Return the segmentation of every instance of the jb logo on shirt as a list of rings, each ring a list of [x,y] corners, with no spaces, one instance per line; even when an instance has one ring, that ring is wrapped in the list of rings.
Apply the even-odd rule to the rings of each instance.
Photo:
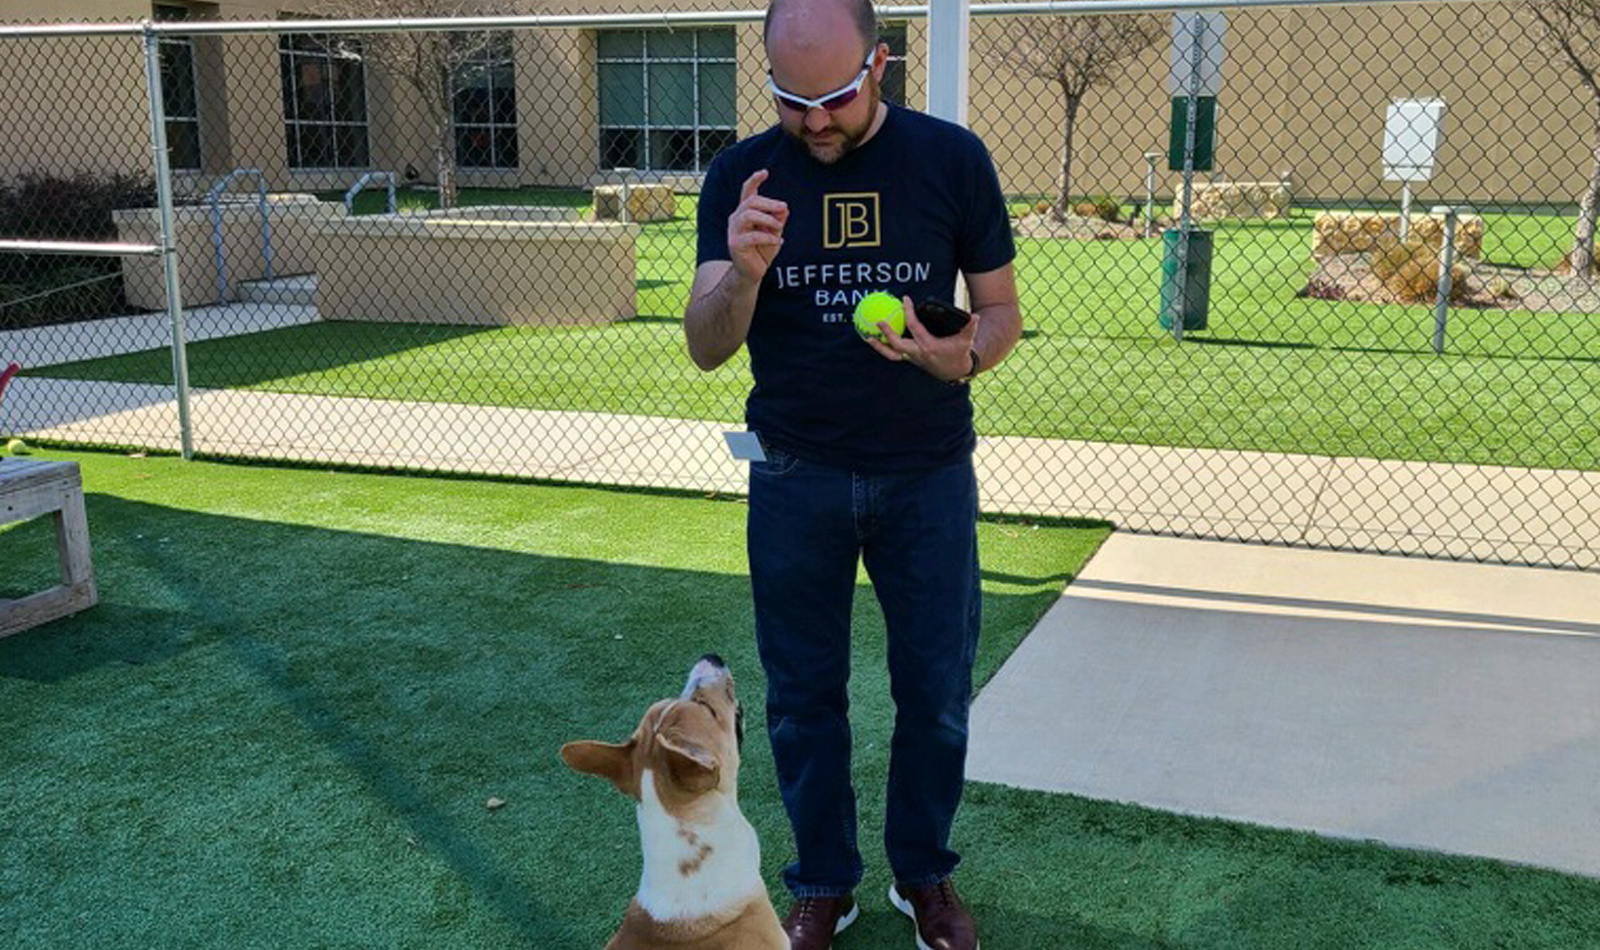
[[[881,243],[879,205],[879,193],[840,193],[823,195],[823,218],[824,226],[823,247],[830,250],[850,248],[878,247]]]

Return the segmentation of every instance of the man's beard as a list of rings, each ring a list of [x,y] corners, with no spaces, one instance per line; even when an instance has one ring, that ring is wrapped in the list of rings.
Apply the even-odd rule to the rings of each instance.
[[[830,141],[825,145],[817,145],[807,133],[803,124],[799,132],[787,132],[791,137],[800,141],[815,160],[823,164],[833,164],[861,144],[875,122],[882,95],[875,80],[869,75],[862,89],[869,103],[866,120],[859,129],[852,131],[832,126],[827,131]]]

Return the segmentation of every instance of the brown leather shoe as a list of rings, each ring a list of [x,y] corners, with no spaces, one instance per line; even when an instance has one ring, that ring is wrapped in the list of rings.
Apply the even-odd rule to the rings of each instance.
[[[829,950],[834,936],[854,922],[859,914],[859,907],[851,894],[838,897],[814,897],[797,899],[783,923],[783,929],[790,939],[792,950]]]
[[[937,884],[919,888],[905,887],[897,883],[890,888],[889,897],[894,906],[913,920],[916,926],[917,946],[920,950],[978,950],[979,946],[974,919],[963,904],[950,880],[946,879]]]

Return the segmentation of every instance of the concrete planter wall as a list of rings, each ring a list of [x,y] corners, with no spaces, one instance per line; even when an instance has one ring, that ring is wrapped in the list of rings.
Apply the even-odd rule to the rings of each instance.
[[[635,248],[639,226],[612,223],[524,220],[524,213],[539,209],[495,209],[465,208],[442,214],[367,216],[325,220],[317,228],[321,245],[317,302],[322,319],[490,325],[593,325],[629,318],[635,314]],[[457,219],[451,214],[474,214],[478,219]]]
[[[269,195],[268,212],[274,260],[274,276],[310,273],[317,269],[316,248],[319,223],[346,217],[344,205],[301,194]],[[219,303],[210,205],[185,205],[174,209],[174,233],[180,276],[180,293],[185,306],[201,306]],[[221,230],[230,298],[235,295],[238,283],[265,277],[259,207],[255,196],[230,195],[221,204]],[[151,257],[124,257],[122,263],[125,292],[132,306],[153,310],[165,309],[166,299],[161,260]],[[113,216],[120,242],[159,244],[159,216],[156,208],[118,210]]]

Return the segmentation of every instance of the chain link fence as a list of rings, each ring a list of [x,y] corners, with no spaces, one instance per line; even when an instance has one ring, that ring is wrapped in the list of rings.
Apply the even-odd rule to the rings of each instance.
[[[1600,65],[1597,0],[1241,7],[1205,15],[972,6],[968,124],[988,143],[1012,208],[1025,336],[1008,362],[974,382],[984,503],[988,511],[1093,517],[1142,531],[1592,569],[1600,564],[1600,302],[1593,257],[1600,91],[1583,77]],[[743,355],[711,375],[689,363],[680,323],[694,269],[697,183],[718,150],[773,123],[758,9],[668,13],[544,9],[493,29],[427,29],[327,19],[459,12],[441,0],[370,0],[310,7],[274,24],[231,24],[232,4],[154,5],[155,28],[59,36],[0,26],[0,358],[25,365],[0,408],[0,430],[43,441],[421,471],[460,471],[739,493],[746,477],[720,438],[740,425],[750,376]],[[885,99],[923,108],[929,73],[926,8],[880,8]],[[86,255],[17,242],[123,242],[142,251]],[[152,112],[158,112],[170,173],[153,162]],[[171,313],[161,248],[169,247],[180,305]],[[174,199],[167,227],[157,197],[164,176]],[[472,3],[473,13],[527,12]]]

